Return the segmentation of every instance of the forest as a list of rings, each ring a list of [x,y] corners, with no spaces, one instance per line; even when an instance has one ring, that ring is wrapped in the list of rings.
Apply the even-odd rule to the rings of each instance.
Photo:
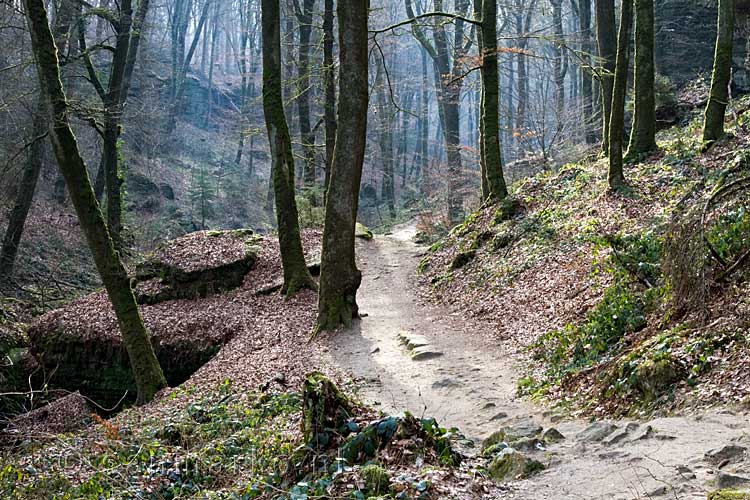
[[[23,500],[478,499],[750,499],[750,3],[743,0],[0,0],[0,498]]]

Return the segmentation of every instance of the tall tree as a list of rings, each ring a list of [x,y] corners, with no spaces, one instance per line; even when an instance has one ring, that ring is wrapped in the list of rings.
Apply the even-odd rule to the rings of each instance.
[[[334,63],[334,0],[324,0],[323,31],[323,63],[324,103],[325,143],[325,176],[324,187],[327,192],[329,182],[330,172],[333,161],[337,125],[336,116],[335,72]]]
[[[565,79],[568,68],[568,59],[564,49],[565,42],[564,37],[562,14],[562,0],[550,0],[552,7],[552,15],[554,34],[555,38],[554,45],[553,77],[555,84],[555,117],[557,134],[559,135],[562,130],[564,123],[565,97]]]
[[[49,25],[44,0],[23,0],[32,41],[32,49],[37,65],[41,95],[45,102],[51,126],[50,130],[53,147],[60,169],[66,181],[72,202],[96,264],[112,304],[129,358],[138,392],[137,403],[149,402],[159,390],[166,386],[166,381],[153,349],[135,300],[130,280],[110,237],[107,227],[97,201],[68,118],[68,105],[62,88],[57,51]]]
[[[657,150],[655,135],[656,135],[655,90],[654,41],[655,37],[654,28],[654,0],[635,0],[635,54],[634,119],[629,142],[627,157],[630,158]]]
[[[369,0],[338,1],[337,8],[339,32],[339,57],[340,61],[338,127],[330,183],[327,194],[316,332],[334,329],[343,324],[348,326],[353,319],[358,317],[356,294],[361,282],[361,273],[356,267],[354,240],[361,177],[366,145],[368,94],[368,26]]]
[[[710,94],[704,117],[703,134],[703,140],[708,146],[724,136],[724,127],[725,113],[729,98],[729,87],[731,74],[733,43],[734,21],[735,0],[719,0],[717,23],[717,36],[716,40]]]
[[[593,99],[593,81],[592,72],[590,68],[591,64],[592,41],[591,36],[591,21],[592,17],[591,6],[591,0],[581,0],[580,5],[580,14],[579,18],[582,41],[584,67],[582,73],[582,89],[583,107],[585,138],[587,144],[594,144],[597,139],[597,135],[594,126],[593,116],[594,112]]]
[[[479,42],[479,48],[481,56],[481,106],[480,129],[480,148],[481,156],[483,199],[493,201],[501,200],[507,196],[507,188],[503,173],[503,165],[502,150],[500,142],[499,117],[499,83],[497,33],[497,0],[482,0],[481,11],[481,22]]]
[[[618,43],[609,130],[609,168],[608,177],[610,189],[619,190],[625,186],[623,165],[624,112],[627,90],[629,67],[629,59],[632,21],[633,13],[633,0],[623,0],[622,4],[620,24],[618,36]]]
[[[615,4],[614,0],[595,0],[596,16],[596,28],[599,57],[601,61],[602,67],[600,83],[601,89],[602,119],[602,150],[605,154],[609,154],[609,130],[612,105],[612,101],[617,51]]]
[[[297,101],[300,133],[304,154],[304,162],[303,179],[306,186],[313,186],[317,176],[315,161],[315,135],[311,122],[311,72],[310,57],[313,16],[315,5],[315,0],[303,0],[301,5],[295,0],[294,8],[299,27],[298,76]]]
[[[79,33],[79,41],[89,78],[103,104],[103,142],[101,163],[107,200],[107,221],[110,232],[116,247],[121,246],[122,218],[123,205],[122,196],[123,181],[121,169],[121,155],[119,151],[119,144],[122,127],[122,115],[126,103],[139,48],[145,20],[149,7],[149,0],[139,0],[134,16],[132,0],[121,0],[117,14],[98,9],[92,9],[92,14],[106,18],[115,33],[115,43],[106,87],[102,82],[90,59],[90,54],[85,49],[85,31],[82,24]]]
[[[274,188],[279,241],[283,268],[284,280],[281,293],[289,296],[304,288],[317,289],[316,285],[307,267],[301,241],[297,207],[295,197],[295,169],[290,136],[283,105],[281,70],[280,10],[278,0],[262,0],[263,102],[263,106],[271,154],[273,184]]]

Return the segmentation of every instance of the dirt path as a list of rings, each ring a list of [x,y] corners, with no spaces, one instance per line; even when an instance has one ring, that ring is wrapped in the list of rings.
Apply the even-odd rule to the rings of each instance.
[[[441,308],[421,303],[414,294],[413,273],[424,250],[410,242],[415,230],[407,225],[390,236],[357,243],[364,278],[359,295],[361,310],[366,316],[349,331],[340,332],[334,340],[337,347],[330,352],[334,362],[349,372],[360,383],[362,400],[379,405],[386,412],[410,410],[416,414],[434,416],[446,427],[455,426],[477,442],[503,426],[532,422],[546,429],[553,426],[567,438],[560,443],[528,454],[548,465],[547,470],[533,478],[504,486],[496,497],[523,499],[632,499],[650,498],[705,499],[707,491],[713,491],[718,476],[721,485],[742,481],[750,475],[750,464],[746,448],[750,448],[750,424],[747,417],[726,410],[693,416],[664,418],[646,422],[600,422],[562,421],[554,414],[515,397],[517,375],[514,369],[513,355],[502,346],[481,344],[482,335],[471,335],[472,330],[490,327]],[[401,331],[416,336],[415,344],[426,343],[427,359],[414,360],[399,338]],[[710,450],[722,450],[715,458]]]

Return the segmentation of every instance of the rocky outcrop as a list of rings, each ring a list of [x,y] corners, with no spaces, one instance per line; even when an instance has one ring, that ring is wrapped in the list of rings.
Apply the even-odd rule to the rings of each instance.
[[[236,288],[241,285],[246,274],[250,271],[257,260],[258,249],[256,245],[259,237],[255,235],[252,230],[235,230],[233,231],[207,231],[197,232],[165,243],[143,261],[136,266],[136,298],[140,304],[152,304],[175,299],[192,299]]]
[[[159,303],[175,299],[193,299],[238,287],[257,261],[259,237],[246,230],[195,233],[164,244],[137,267],[137,293],[145,323],[152,337],[152,344],[170,386],[179,385],[216,354],[235,332],[220,320],[221,312],[208,309],[198,314],[191,314],[195,303],[191,301]],[[121,338],[117,322],[106,294],[99,291],[39,318],[29,326],[31,352],[49,374],[53,374],[52,384],[63,389],[78,390],[96,401],[109,405],[116,403],[126,391],[131,395],[136,395],[127,353]]]
[[[655,8],[656,35],[655,54],[657,72],[668,77],[680,87],[702,74],[709,78],[712,69],[716,28],[717,8],[715,2],[697,2],[693,0],[657,0]],[[750,90],[745,64],[746,46],[747,41],[743,29],[748,17],[739,4],[735,31],[733,84],[741,91]]]

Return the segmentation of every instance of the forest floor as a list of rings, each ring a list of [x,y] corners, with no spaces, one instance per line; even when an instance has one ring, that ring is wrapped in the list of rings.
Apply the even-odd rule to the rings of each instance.
[[[350,330],[342,331],[332,339],[336,348],[328,350],[335,364],[353,374],[364,402],[379,405],[385,412],[406,410],[439,418],[441,425],[460,428],[468,437],[478,440],[507,425],[554,427],[567,437],[561,442],[531,452],[548,468],[532,478],[511,483],[502,498],[537,499],[563,499],[706,498],[707,493],[719,487],[743,486],[735,474],[749,470],[743,449],[750,443],[750,424],[746,416],[727,409],[711,410],[644,421],[616,420],[594,422],[574,419],[517,397],[518,363],[522,358],[514,347],[491,341],[493,325],[420,300],[414,270],[426,249],[410,242],[415,227],[405,225],[389,236],[377,236],[374,240],[357,243],[364,277],[359,295],[361,310],[366,316]],[[425,359],[412,359],[399,334],[423,336],[418,343],[427,343]]]

